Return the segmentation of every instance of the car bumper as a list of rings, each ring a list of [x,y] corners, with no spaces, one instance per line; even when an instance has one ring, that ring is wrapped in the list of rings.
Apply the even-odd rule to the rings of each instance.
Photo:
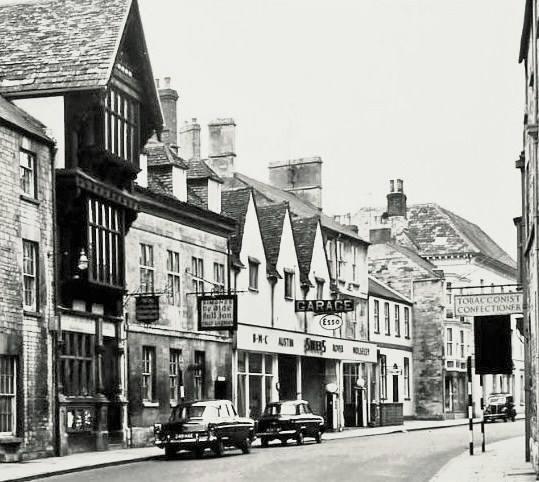
[[[174,438],[161,439],[153,441],[156,447],[163,448],[170,445],[178,447],[180,449],[184,448],[189,449],[197,446],[206,448],[211,446],[211,445],[216,439],[216,437],[211,435],[199,435],[191,437],[178,439]]]
[[[258,437],[273,437],[278,438],[285,435],[291,435],[296,434],[296,430],[281,430],[279,431],[273,431],[259,432],[255,435]]]

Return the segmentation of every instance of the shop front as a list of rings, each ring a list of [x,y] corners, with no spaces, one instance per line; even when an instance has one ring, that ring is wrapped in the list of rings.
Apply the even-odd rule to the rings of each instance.
[[[248,325],[238,324],[233,354],[233,398],[240,414],[254,418],[259,417],[267,403],[278,400],[293,399],[304,399],[310,402],[312,411],[325,417],[328,428],[337,430],[344,426],[359,426],[368,420],[367,407],[370,366],[376,363],[377,346],[372,343]]]

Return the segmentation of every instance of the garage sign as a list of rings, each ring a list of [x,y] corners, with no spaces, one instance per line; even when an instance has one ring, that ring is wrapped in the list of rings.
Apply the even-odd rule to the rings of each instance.
[[[320,317],[320,325],[324,330],[332,331],[338,329],[342,326],[343,322],[342,318],[335,314],[328,314]]]

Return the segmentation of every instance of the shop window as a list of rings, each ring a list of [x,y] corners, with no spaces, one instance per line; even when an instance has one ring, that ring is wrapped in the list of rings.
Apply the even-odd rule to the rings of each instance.
[[[192,261],[191,270],[193,291],[197,293],[204,293],[205,289],[204,282],[204,263],[202,258],[192,257]]]
[[[36,166],[36,157],[34,153],[22,149],[19,151],[20,173],[20,185],[22,193],[26,196],[33,198],[37,198]]]
[[[259,263],[258,261],[251,258],[249,260],[249,289],[254,290],[258,290],[258,283],[259,267]]]
[[[88,274],[90,280],[98,283],[119,286],[123,286],[123,262],[122,245],[123,241],[121,212],[110,204],[90,197],[88,201],[88,252],[90,261]]]
[[[380,331],[380,314],[379,309],[380,309],[378,300],[374,300],[374,333],[379,335]]]
[[[138,102],[117,90],[111,87],[108,91],[105,102],[105,114],[104,133],[105,149],[115,155],[127,161],[134,163],[138,162],[139,149],[138,140],[139,118],[139,106]]]
[[[225,275],[224,264],[214,262],[214,290],[218,292],[224,292],[225,288]]]
[[[446,355],[448,356],[452,356],[453,354],[453,332],[452,328],[446,328]]]
[[[16,361],[15,357],[11,356],[0,355],[0,435],[16,435]]]
[[[390,329],[390,307],[388,302],[384,303],[384,316],[385,330],[385,334],[389,336],[391,334]]]
[[[154,257],[153,246],[151,245],[140,243],[140,258],[139,262],[140,270],[140,292],[145,293],[154,293]]]
[[[262,373],[262,363],[263,355],[259,353],[249,353],[249,372],[252,373]]]
[[[287,299],[293,299],[294,295],[294,272],[291,270],[286,270],[285,268],[284,275],[284,297]]]
[[[37,290],[38,284],[37,274],[38,264],[38,244],[31,241],[23,240],[23,306],[25,310],[37,312],[38,310],[38,294]]]
[[[195,399],[203,399],[205,376],[205,352],[201,351],[195,351],[194,356],[194,365],[195,363],[194,372],[194,393]]]
[[[409,339],[410,337],[410,311],[408,307],[404,307],[404,332],[405,338]]]
[[[404,398],[406,399],[410,399],[410,373],[409,358],[405,357],[404,360],[403,374],[404,382]]]
[[[273,356],[271,355],[266,355],[264,356],[265,360],[264,364],[265,366],[264,370],[265,374],[272,374],[273,372]]]
[[[380,355],[380,396],[381,400],[387,400],[387,360],[386,355]]]
[[[357,279],[357,257],[358,259],[357,252],[357,246],[353,246],[352,250],[353,250],[352,270],[352,281],[354,281],[354,283]]]
[[[246,371],[246,364],[247,352],[242,351],[238,351],[238,372],[241,372],[245,373]]]
[[[169,305],[180,306],[180,260],[178,252],[167,250],[167,287],[168,301]]]
[[[325,280],[320,278],[316,278],[316,297],[319,301],[324,299],[324,290]]]
[[[154,383],[155,361],[155,348],[148,346],[142,346],[142,395],[143,401],[149,402],[153,401],[154,395]]]
[[[68,396],[88,396],[94,394],[94,378],[93,374],[94,368],[94,335],[66,331],[62,331],[62,338],[60,358],[61,369],[60,370],[61,381],[64,394]]]
[[[400,337],[400,306],[396,305],[394,307],[394,315],[395,319],[394,320],[395,324],[394,328],[396,337]]]
[[[180,367],[182,354],[181,350],[170,349],[169,372],[169,382],[170,404],[176,404],[180,400],[181,396],[180,391],[180,387],[182,384],[182,375]]]

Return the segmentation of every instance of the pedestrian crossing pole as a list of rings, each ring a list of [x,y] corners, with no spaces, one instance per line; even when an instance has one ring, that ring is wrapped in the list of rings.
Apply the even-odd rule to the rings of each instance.
[[[469,454],[473,455],[474,450],[473,429],[473,413],[472,390],[472,357],[468,355],[467,360],[467,376],[468,398],[468,407],[469,429],[469,434],[470,438],[469,443]]]

